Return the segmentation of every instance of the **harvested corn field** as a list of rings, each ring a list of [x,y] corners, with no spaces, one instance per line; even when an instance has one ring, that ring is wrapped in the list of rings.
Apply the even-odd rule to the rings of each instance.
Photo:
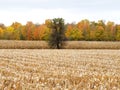
[[[74,50],[66,50],[51,50],[47,49],[45,50],[29,49],[31,50],[25,49],[1,49],[0,52],[0,90],[120,90],[120,50]]]

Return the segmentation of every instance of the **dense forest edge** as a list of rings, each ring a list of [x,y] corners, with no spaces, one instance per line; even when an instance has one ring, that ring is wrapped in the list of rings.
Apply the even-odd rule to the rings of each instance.
[[[77,23],[66,23],[65,26],[65,31],[66,41],[120,41],[120,24],[115,24],[114,22],[110,21],[106,22],[106,23],[102,20],[97,21],[99,22],[91,21],[84,19]],[[27,22],[26,25],[22,25],[21,23],[17,22],[12,23],[10,26],[5,26],[4,24],[0,24],[0,40],[32,40],[47,41],[49,38],[50,32],[50,28],[48,27],[51,21],[51,19],[46,19],[44,23],[42,24],[35,24],[31,22]]]

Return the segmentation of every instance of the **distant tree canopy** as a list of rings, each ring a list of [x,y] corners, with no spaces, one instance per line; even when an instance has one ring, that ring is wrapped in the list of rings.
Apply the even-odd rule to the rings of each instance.
[[[86,19],[84,19],[77,23],[69,23],[65,24],[65,30],[64,28],[66,40],[77,40],[94,41],[120,41],[120,24],[115,24],[114,22],[110,21],[106,22],[106,23],[102,20],[97,21],[99,22],[92,21],[92,22]],[[46,22],[42,24],[35,24],[31,22],[27,22],[26,25],[22,25],[21,23],[17,22],[12,23],[10,26],[5,26],[4,24],[0,24],[0,39],[3,40],[3,39],[6,40],[44,40],[48,41],[50,38],[51,33],[51,29],[50,28],[52,23],[53,23],[52,19],[48,19],[44,21]]]

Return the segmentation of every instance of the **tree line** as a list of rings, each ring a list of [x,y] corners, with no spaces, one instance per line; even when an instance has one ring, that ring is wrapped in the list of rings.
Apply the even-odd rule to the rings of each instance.
[[[65,40],[77,40],[94,41],[120,41],[120,24],[115,24],[114,22],[110,21],[109,20],[106,24],[103,20],[99,20],[98,22],[92,21],[90,21],[86,19],[84,19],[77,23],[68,23],[64,25]],[[21,23],[17,22],[12,23],[10,26],[5,26],[4,24],[0,24],[0,39],[3,40],[46,40],[46,41],[50,39],[51,28],[50,28],[52,21],[51,19],[49,19],[45,20],[45,23],[41,24],[35,24],[31,22],[27,22],[26,25],[22,25]]]

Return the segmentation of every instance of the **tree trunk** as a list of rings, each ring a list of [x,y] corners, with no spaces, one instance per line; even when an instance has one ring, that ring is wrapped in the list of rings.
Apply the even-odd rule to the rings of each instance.
[[[57,43],[57,49],[60,49],[59,43]]]

